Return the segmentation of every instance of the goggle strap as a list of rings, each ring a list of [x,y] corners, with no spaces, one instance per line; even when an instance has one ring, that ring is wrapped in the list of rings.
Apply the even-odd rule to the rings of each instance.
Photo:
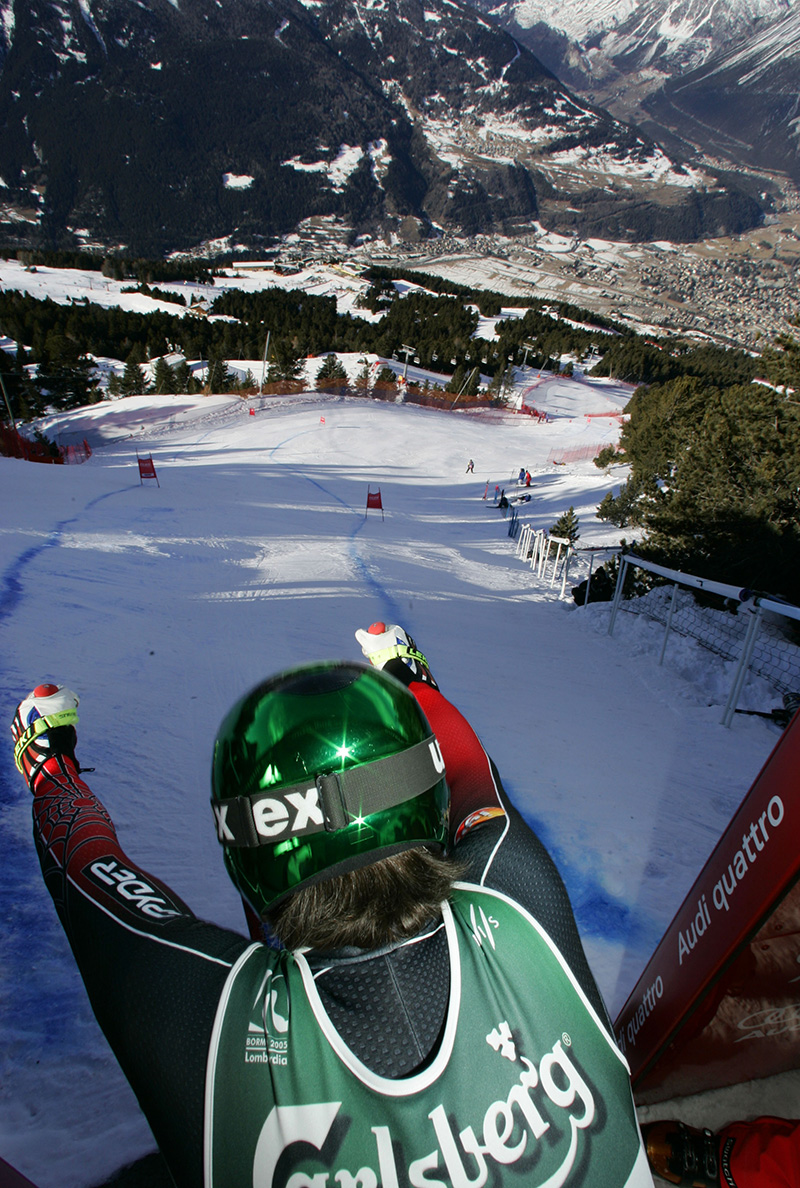
[[[322,832],[335,832],[377,812],[395,807],[424,793],[444,778],[444,763],[435,737],[431,737],[403,751],[341,772],[321,774],[311,783],[305,782],[221,801],[211,800],[217,822],[218,840],[228,847],[255,847],[274,844],[289,837],[301,837]],[[266,800],[282,805],[277,817],[271,813],[268,826],[260,833],[256,825],[259,804]]]

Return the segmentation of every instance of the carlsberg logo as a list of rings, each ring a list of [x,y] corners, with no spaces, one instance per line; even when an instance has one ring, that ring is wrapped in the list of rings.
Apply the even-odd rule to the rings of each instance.
[[[426,1115],[432,1147],[427,1154],[408,1163],[407,1177],[398,1167],[390,1126],[370,1126],[371,1137],[361,1135],[364,1151],[374,1151],[365,1166],[349,1169],[329,1167],[311,1174],[299,1171],[289,1175],[285,1188],[379,1188],[473,1188],[481,1188],[496,1177],[496,1164],[511,1165],[526,1157],[525,1186],[531,1188],[546,1184],[547,1188],[559,1188],[566,1183],[578,1158],[580,1132],[591,1126],[596,1114],[592,1094],[559,1040],[540,1062],[538,1070],[528,1059],[520,1058],[524,1069],[504,1100],[492,1101],[475,1131],[473,1124],[460,1129],[441,1103]],[[291,1145],[299,1143],[321,1151],[342,1105],[341,1101],[272,1108],[262,1128],[254,1157],[253,1188],[273,1188],[273,1179],[280,1158]],[[536,1156],[557,1153],[560,1161],[556,1167]],[[553,1125],[554,1132],[537,1152],[537,1146]],[[556,1137],[563,1133],[567,1149]]]

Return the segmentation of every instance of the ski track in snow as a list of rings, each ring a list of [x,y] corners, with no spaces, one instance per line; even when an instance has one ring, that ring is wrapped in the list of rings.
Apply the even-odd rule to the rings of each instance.
[[[566,879],[588,955],[613,1016],[774,742],[777,734],[756,719],[739,719],[731,732],[719,727],[719,706],[693,678],[705,680],[711,660],[682,648],[680,674],[654,664],[658,649],[644,621],[624,614],[612,641],[606,634],[608,609],[596,603],[580,612],[538,585],[517,559],[500,512],[481,499],[487,481],[511,490],[521,462],[533,474],[533,501],[520,509],[523,519],[545,529],[572,503],[580,515],[585,545],[616,541],[590,514],[610,484],[589,462],[552,470],[549,450],[609,435],[563,404],[583,389],[560,382],[551,397],[562,403],[554,423],[443,414],[411,407],[311,398],[263,405],[254,418],[242,417],[242,402],[190,400],[136,398],[66,416],[69,429],[120,438],[128,406],[137,441],[114,441],[80,467],[40,467],[0,457],[0,488],[15,524],[0,531],[0,640],[7,658],[0,688],[7,723],[19,698],[42,678],[68,682],[81,696],[78,755],[98,771],[88,779],[114,818],[123,847],[205,917],[242,931],[241,906],[225,876],[207,805],[207,767],[216,726],[233,700],[266,674],[322,655],[360,657],[353,630],[380,618],[405,624],[428,656],[444,691],[468,715],[498,765],[508,793],[547,845]],[[153,1140],[92,1015],[41,876],[30,837],[30,807],[6,738],[0,757],[1,885],[7,907],[0,929],[4,1031],[11,1038],[0,1058],[0,1152],[43,1188],[83,1188],[152,1148]],[[136,484],[135,447],[154,458],[162,486]],[[365,509],[367,486],[381,486],[386,518]],[[463,473],[469,456],[477,463],[475,476]]]

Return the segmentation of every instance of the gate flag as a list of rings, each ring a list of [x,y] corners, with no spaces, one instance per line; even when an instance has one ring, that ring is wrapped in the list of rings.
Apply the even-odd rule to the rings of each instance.
[[[137,460],[140,477],[140,486],[145,478],[151,479],[155,479],[159,488],[160,485],[151,454],[146,458],[140,458],[137,451]]]
[[[368,486],[367,500],[366,503],[365,520],[366,519],[369,508],[381,509],[382,520],[385,519],[380,489],[379,486],[376,492],[372,492]]]

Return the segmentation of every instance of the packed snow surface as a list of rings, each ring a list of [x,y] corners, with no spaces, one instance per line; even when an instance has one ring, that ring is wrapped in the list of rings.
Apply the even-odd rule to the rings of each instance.
[[[469,717],[502,772],[507,792],[550,848],[568,885],[588,955],[613,1018],[779,735],[760,718],[737,717],[731,730],[719,725],[732,668],[676,636],[659,667],[661,631],[639,616],[623,615],[610,638],[608,603],[581,608],[541,584],[517,558],[503,513],[482,496],[497,485],[512,493],[520,466],[530,469],[532,500],[519,506],[523,521],[546,529],[571,505],[580,517],[583,545],[619,543],[592,512],[613,481],[588,462],[552,465],[551,450],[614,440],[620,422],[584,414],[620,411],[630,390],[531,374],[519,391],[551,420],[505,414],[444,412],[397,404],[310,395],[290,398],[134,397],[51,418],[43,427],[64,440],[89,439],[94,454],[83,466],[42,466],[0,457],[0,494],[7,512],[0,534],[0,690],[7,723],[19,698],[44,679],[67,683],[81,695],[78,759],[97,770],[87,779],[109,809],[127,854],[166,882],[200,915],[243,930],[242,908],[223,868],[209,806],[209,766],[215,729],[234,700],[268,673],[318,658],[361,658],[352,632],[379,619],[404,624],[427,654],[443,690]],[[41,876],[31,839],[29,793],[15,770],[9,735],[0,756],[3,917],[0,923],[0,967],[3,971],[0,1153],[42,1188],[86,1188],[154,1147],[152,1137],[96,1023]],[[153,457],[160,484],[139,481],[136,452]],[[368,489],[380,490],[386,516],[365,509]]]

